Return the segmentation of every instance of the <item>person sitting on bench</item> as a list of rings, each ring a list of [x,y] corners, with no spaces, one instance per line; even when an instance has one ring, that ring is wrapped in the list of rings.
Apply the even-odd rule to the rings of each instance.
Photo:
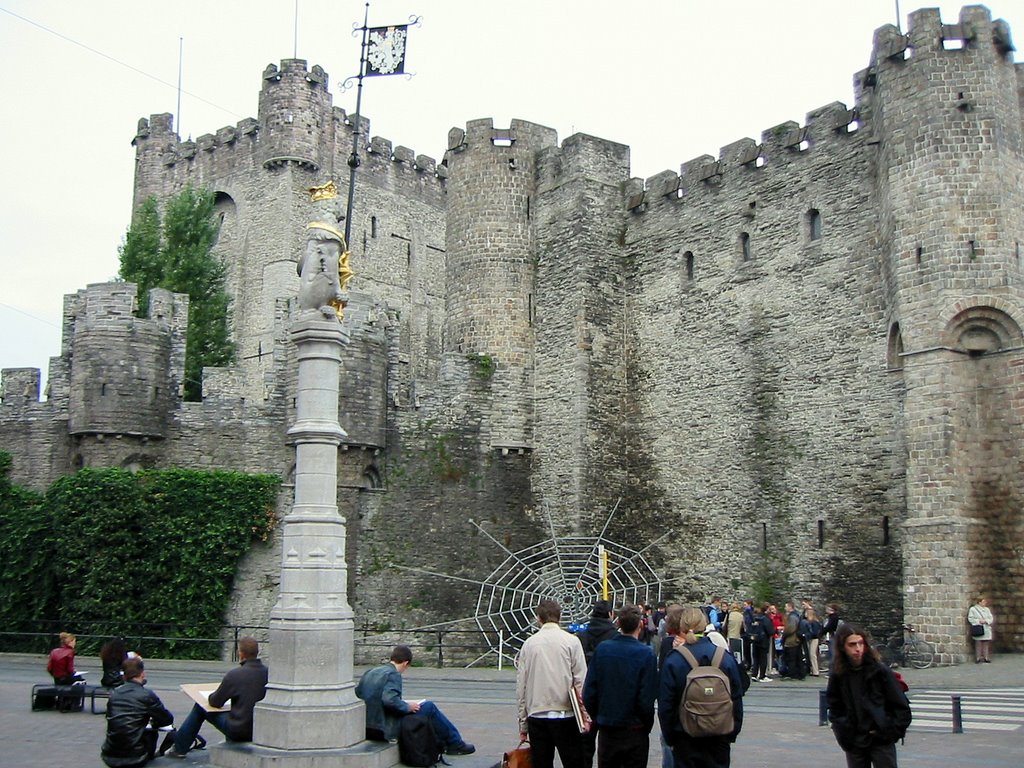
[[[123,669],[126,682],[113,690],[108,701],[106,717],[107,727],[106,737],[101,749],[101,757],[104,763],[112,768],[137,768],[155,757],[158,729],[172,724],[173,716],[165,707],[157,695],[144,687],[146,682],[143,660],[139,657],[124,660]]]
[[[74,656],[77,641],[75,635],[67,632],[60,632],[61,645],[50,652],[47,669],[57,685],[69,685],[79,682],[85,682],[83,678],[75,672]]]

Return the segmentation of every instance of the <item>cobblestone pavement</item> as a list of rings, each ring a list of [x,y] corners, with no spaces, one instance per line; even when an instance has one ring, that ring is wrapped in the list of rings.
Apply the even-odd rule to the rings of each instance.
[[[902,671],[908,683],[916,720],[899,751],[901,768],[930,768],[946,764],[990,768],[1021,768],[1024,757],[1024,654],[995,656],[992,664]],[[99,749],[106,728],[103,716],[90,714],[88,702],[83,713],[30,712],[30,685],[47,680],[44,656],[0,654],[0,767],[27,768],[38,766],[75,766],[101,768]],[[808,678],[804,680],[753,684],[745,699],[744,729],[732,752],[736,768],[842,766],[844,761],[828,727],[818,727],[818,698],[826,678]],[[517,744],[513,670],[412,668],[406,675],[405,693],[408,698],[432,698],[479,749],[475,755],[449,758],[454,768],[490,768],[500,761],[501,753]],[[229,663],[146,660],[149,683],[180,722],[190,703],[177,687],[182,683],[216,681],[231,667]],[[209,765],[209,757],[205,751],[191,753],[185,762],[163,758],[151,764],[156,768],[193,764]],[[964,733],[952,734],[951,696],[961,695]],[[99,679],[97,659],[79,658],[78,668],[92,671],[88,678]],[[660,768],[657,729],[652,736],[650,767]],[[221,738],[217,732],[207,733],[208,725],[203,734],[214,744]]]

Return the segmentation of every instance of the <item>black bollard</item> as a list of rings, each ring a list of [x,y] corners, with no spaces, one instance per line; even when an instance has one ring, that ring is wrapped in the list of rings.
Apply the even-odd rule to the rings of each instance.
[[[961,704],[961,695],[951,695],[952,707],[952,718],[953,722],[952,729],[952,733],[963,733],[962,709]]]
[[[819,726],[824,726],[828,725],[828,709],[827,690],[823,689],[819,691]]]

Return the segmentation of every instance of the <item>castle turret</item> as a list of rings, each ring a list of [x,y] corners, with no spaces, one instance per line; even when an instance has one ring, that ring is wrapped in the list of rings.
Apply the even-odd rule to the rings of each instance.
[[[284,59],[279,66],[269,63],[263,74],[263,85],[259,96],[260,159],[266,167],[276,164],[294,163],[314,172],[320,170],[329,156],[330,144],[323,140],[324,133],[332,129],[332,101],[328,86],[328,74],[317,64],[307,71],[307,61],[299,59]]]
[[[78,294],[72,343],[68,430],[76,454],[72,466],[144,466],[157,463],[152,442],[163,440],[167,435],[171,407],[180,399],[177,392],[182,376],[188,297],[153,288],[149,319],[134,317],[136,286],[131,283],[92,284]]]
[[[136,168],[132,211],[137,211],[145,200],[151,196],[165,194],[165,157],[174,150],[179,138],[173,128],[173,116],[169,113],[153,114],[149,119],[140,118],[135,136],[132,143],[136,150]]]
[[[535,249],[533,211],[535,188],[535,153],[558,142],[554,130],[514,119],[509,129],[495,129],[491,118],[469,122],[465,131],[453,128],[449,135],[447,237],[447,311],[443,345],[446,352],[488,358],[495,365],[493,379],[496,406],[491,431],[492,446],[522,446],[530,443],[529,433],[532,362],[532,310]]]
[[[1022,384],[1019,354],[1024,307],[1021,243],[1024,236],[1024,153],[1017,69],[1012,61],[1008,28],[981,6],[964,7],[957,24],[943,24],[936,8],[912,13],[907,36],[890,26],[876,32],[872,69],[868,72],[878,156],[882,251],[891,319],[889,368],[904,379],[907,468],[907,517],[904,547],[907,620],[922,627],[948,659],[968,650],[963,615],[975,592],[989,591],[997,604],[1018,613],[1001,619],[1006,629],[1021,631],[1022,614],[1012,606],[1024,583],[1015,554],[1024,543],[1012,521],[1019,511],[1024,491],[1019,472],[1005,472],[1007,466],[1019,467],[1024,414],[1017,403]]]

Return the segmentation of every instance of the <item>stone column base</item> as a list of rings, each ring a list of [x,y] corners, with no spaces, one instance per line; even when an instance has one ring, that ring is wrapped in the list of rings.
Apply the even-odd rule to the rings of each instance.
[[[400,764],[397,745],[382,742],[364,741],[347,748],[316,750],[285,750],[265,747],[249,743],[238,743],[226,742],[209,747],[210,765],[219,768],[391,768]]]

